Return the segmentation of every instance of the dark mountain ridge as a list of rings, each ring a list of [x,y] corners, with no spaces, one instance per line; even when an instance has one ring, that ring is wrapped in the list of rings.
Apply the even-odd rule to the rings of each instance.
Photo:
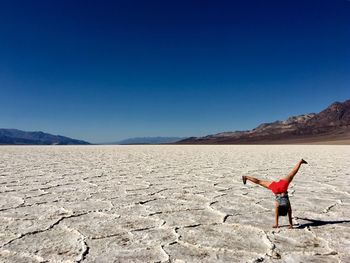
[[[16,129],[0,129],[0,144],[5,145],[86,145],[91,143],[82,140],[78,140],[63,136],[58,135],[54,135],[38,131],[29,132]]]
[[[350,140],[350,100],[343,102],[336,102],[332,104],[324,110],[319,113],[313,113],[296,116],[293,116],[283,121],[277,121],[270,123],[264,123],[251,130],[245,131],[226,132],[210,135],[203,137],[193,137],[177,142],[180,144],[268,144],[301,143],[344,140]]]

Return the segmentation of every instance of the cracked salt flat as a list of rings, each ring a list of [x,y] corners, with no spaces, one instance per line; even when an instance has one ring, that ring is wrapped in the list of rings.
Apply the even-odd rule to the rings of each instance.
[[[1,146],[0,151],[0,262],[350,262],[350,168],[349,164],[350,150],[348,146],[73,146],[53,147]],[[280,218],[281,229],[271,229],[274,220],[274,197],[270,191],[252,184],[242,185],[241,175],[250,175],[269,180],[277,180],[288,172],[300,158],[305,158],[310,164],[302,167],[289,189],[293,211],[295,230],[287,229],[287,218]]]

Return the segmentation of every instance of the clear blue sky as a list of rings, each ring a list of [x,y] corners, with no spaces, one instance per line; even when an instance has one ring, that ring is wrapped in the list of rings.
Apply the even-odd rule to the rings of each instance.
[[[334,101],[343,101],[350,98],[350,1],[332,0],[283,0],[199,1],[183,0],[135,1],[131,0],[109,1],[38,1],[0,0],[0,127],[28,130],[40,130],[95,142],[108,142],[134,136],[198,136],[224,131],[250,129],[262,122],[268,122],[294,115],[320,111]]]

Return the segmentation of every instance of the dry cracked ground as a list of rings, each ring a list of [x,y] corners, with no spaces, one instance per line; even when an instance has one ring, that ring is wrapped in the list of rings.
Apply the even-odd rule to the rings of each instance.
[[[1,146],[0,154],[0,262],[7,262],[322,262],[350,262],[350,150],[348,146],[79,146],[15,147]],[[270,227],[274,224],[273,195],[269,190],[252,184],[242,185],[241,175],[250,175],[265,179],[276,180],[287,173],[301,157],[310,162],[302,167],[289,189],[293,212],[294,230],[287,229],[287,217],[280,218],[281,227],[277,230]]]

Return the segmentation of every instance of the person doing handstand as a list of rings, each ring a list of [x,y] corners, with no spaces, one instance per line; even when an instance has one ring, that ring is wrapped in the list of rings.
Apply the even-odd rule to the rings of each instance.
[[[289,174],[278,181],[279,182],[273,181],[266,181],[262,180],[249,176],[242,176],[243,183],[246,184],[247,180],[260,185],[271,190],[275,194],[276,198],[275,207],[276,211],[275,216],[275,224],[272,228],[278,228],[278,222],[279,216],[285,216],[288,212],[289,224],[289,228],[293,228],[292,217],[292,209],[289,201],[288,192],[288,187],[290,183],[293,179],[302,164],[307,164],[306,160],[301,159],[294,167]]]

